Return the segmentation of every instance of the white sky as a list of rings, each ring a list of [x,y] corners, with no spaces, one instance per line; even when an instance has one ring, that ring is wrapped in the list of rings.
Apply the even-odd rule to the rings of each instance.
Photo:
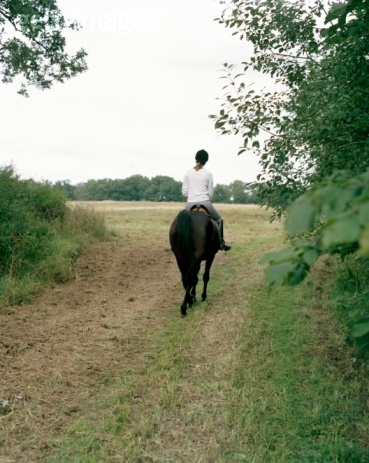
[[[127,0],[60,0],[59,5],[67,18],[79,20],[85,27],[80,31],[68,33],[68,41],[71,51],[83,47],[87,50],[89,70],[84,74],[46,91],[30,88],[30,98],[26,99],[17,94],[20,85],[0,85],[0,165],[13,163],[22,177],[53,181],[69,179],[73,183],[102,178],[125,178],[138,173],[151,178],[157,175],[166,175],[181,181],[185,171],[193,165],[196,151],[203,148],[209,152],[210,158],[207,166],[213,173],[215,183],[228,184],[235,180],[252,181],[260,171],[256,159],[246,154],[238,156],[237,151],[242,139],[234,136],[219,136],[209,115],[218,113],[224,80],[219,79],[223,62],[240,63],[250,56],[251,48],[231,35],[232,31],[213,21],[223,9],[218,0],[189,0],[185,2],[172,0],[141,0],[137,2]],[[258,81],[258,75],[250,75],[248,84]]]

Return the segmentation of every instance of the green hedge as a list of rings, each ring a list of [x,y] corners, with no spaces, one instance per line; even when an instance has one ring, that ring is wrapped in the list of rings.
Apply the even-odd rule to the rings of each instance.
[[[6,304],[18,304],[24,301],[28,301],[39,285],[45,282],[65,282],[73,272],[73,263],[78,256],[83,246],[90,241],[96,239],[103,239],[108,233],[102,218],[93,211],[68,208],[66,204],[67,199],[62,191],[54,189],[48,183],[38,183],[32,180],[21,180],[14,170],[12,166],[0,167],[0,306]]]

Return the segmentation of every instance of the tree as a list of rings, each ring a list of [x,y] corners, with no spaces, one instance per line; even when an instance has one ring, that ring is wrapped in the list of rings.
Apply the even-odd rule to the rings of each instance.
[[[236,180],[230,184],[230,191],[233,204],[234,203],[241,204],[245,204],[249,203],[249,197],[247,192],[246,183],[243,182],[239,180]]]
[[[136,175],[123,179],[113,179],[115,180],[107,179],[106,184],[105,195],[103,199],[109,200],[120,201],[138,201],[144,199],[144,193],[148,186],[150,182],[148,178],[140,175]]]
[[[182,201],[183,199],[181,192],[181,182],[175,180],[170,177],[166,176],[156,176],[151,179],[150,184],[148,188],[145,193],[146,200],[155,201]]]
[[[101,179],[97,180],[89,180],[85,183],[82,183],[77,186],[75,191],[76,199],[81,200],[95,200],[97,201],[110,199],[111,191],[112,187],[111,186],[112,180],[108,179]]]
[[[369,16],[366,0],[350,0],[345,3],[317,0],[313,2],[281,0],[267,0],[249,1],[233,0],[231,6],[225,10],[218,22],[234,30],[233,34],[252,43],[254,47],[254,55],[243,64],[244,71],[235,76],[235,65],[224,64],[226,91],[219,116],[214,116],[216,129],[225,134],[242,134],[243,142],[238,154],[253,150],[258,154],[262,171],[258,179],[258,190],[263,204],[273,207],[280,216],[288,205],[313,185],[338,170],[344,169],[352,176],[364,172],[369,166],[369,134],[368,125],[369,103],[368,64],[369,44]],[[255,92],[247,82],[247,71],[251,68],[275,78],[276,90]]]
[[[78,29],[78,24],[74,22],[67,22],[58,7],[56,0],[0,0],[0,58],[2,79],[2,83],[12,83],[17,76],[22,78],[21,88],[18,93],[28,97],[28,87],[33,86],[43,89],[48,89],[56,82],[62,82],[85,71],[87,67],[85,60],[87,54],[82,48],[73,55],[69,55],[66,51],[66,40],[63,34],[67,29]]]
[[[215,203],[223,203],[225,204],[230,203],[231,194],[229,186],[220,184],[217,184],[214,188],[214,197],[213,199]]]
[[[77,199],[76,194],[76,187],[71,184],[69,180],[65,180],[61,181],[57,181],[51,186],[55,189],[63,191],[63,192],[68,200],[75,200]]]

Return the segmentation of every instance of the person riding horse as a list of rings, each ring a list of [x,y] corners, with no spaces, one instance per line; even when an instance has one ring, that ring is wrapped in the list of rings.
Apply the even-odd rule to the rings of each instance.
[[[197,152],[195,157],[196,165],[185,173],[182,188],[182,194],[186,200],[185,210],[190,211],[195,205],[204,205],[210,216],[217,224],[220,236],[220,250],[228,251],[232,247],[226,243],[223,236],[224,231],[224,221],[211,202],[214,193],[213,186],[213,180],[212,173],[203,167],[208,161],[209,157],[208,153],[202,149]]]

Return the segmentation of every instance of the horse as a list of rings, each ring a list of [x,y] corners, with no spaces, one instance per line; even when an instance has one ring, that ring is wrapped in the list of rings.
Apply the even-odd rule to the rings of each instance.
[[[181,306],[181,314],[184,318],[187,313],[187,304],[190,308],[196,300],[196,286],[198,282],[198,274],[202,261],[206,261],[203,277],[203,284],[202,301],[205,301],[207,296],[207,287],[210,277],[210,270],[216,254],[220,248],[220,237],[217,225],[210,217],[205,207],[200,205],[195,207],[190,211],[183,210],[179,213],[171,225],[169,233],[169,239],[172,250],[176,258],[177,264],[182,276],[182,281],[185,292],[185,296]]]

